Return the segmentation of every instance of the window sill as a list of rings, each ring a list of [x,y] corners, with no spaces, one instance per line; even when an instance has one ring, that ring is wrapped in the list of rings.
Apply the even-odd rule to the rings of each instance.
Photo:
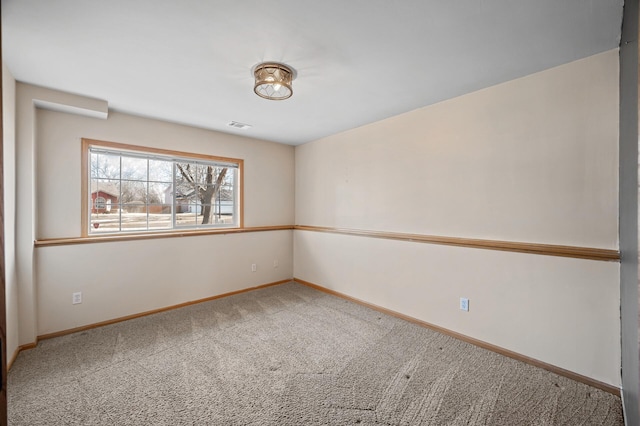
[[[131,241],[152,239],[171,238],[210,235],[219,235],[268,231],[289,230],[295,229],[293,225],[281,225],[279,226],[247,227],[241,228],[223,228],[200,230],[177,230],[158,232],[151,232],[113,235],[95,235],[83,237],[56,238],[50,239],[41,239],[34,242],[34,247],[41,247],[67,245],[87,244],[108,242]]]

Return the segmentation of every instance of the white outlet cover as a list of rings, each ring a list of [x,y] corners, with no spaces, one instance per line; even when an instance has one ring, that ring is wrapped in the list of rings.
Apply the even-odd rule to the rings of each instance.
[[[76,293],[72,293],[72,304],[78,304],[82,303],[82,293],[80,292],[74,292]]]
[[[468,298],[460,298],[460,309],[464,311],[469,311],[469,302]]]

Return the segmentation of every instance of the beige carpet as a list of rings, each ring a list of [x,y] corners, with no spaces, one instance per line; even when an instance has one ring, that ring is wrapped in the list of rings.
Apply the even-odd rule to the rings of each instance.
[[[403,321],[292,282],[41,342],[37,348],[20,353],[9,374],[9,425],[421,425],[622,425],[621,399],[601,391]]]

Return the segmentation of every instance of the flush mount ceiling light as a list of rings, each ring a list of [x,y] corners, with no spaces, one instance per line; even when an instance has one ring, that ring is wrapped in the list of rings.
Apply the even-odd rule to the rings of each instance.
[[[254,92],[259,96],[266,99],[275,100],[283,100],[292,96],[292,81],[294,78],[294,73],[293,69],[283,64],[271,62],[257,64],[253,71],[255,79]]]

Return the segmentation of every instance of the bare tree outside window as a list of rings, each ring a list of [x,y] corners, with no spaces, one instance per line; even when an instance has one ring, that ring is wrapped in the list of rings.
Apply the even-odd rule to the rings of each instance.
[[[220,193],[226,178],[228,167],[216,167],[209,165],[204,166],[199,164],[183,163],[176,162],[176,167],[181,177],[189,186],[197,196],[202,207],[202,220],[201,224],[209,224],[211,221],[215,199]]]

